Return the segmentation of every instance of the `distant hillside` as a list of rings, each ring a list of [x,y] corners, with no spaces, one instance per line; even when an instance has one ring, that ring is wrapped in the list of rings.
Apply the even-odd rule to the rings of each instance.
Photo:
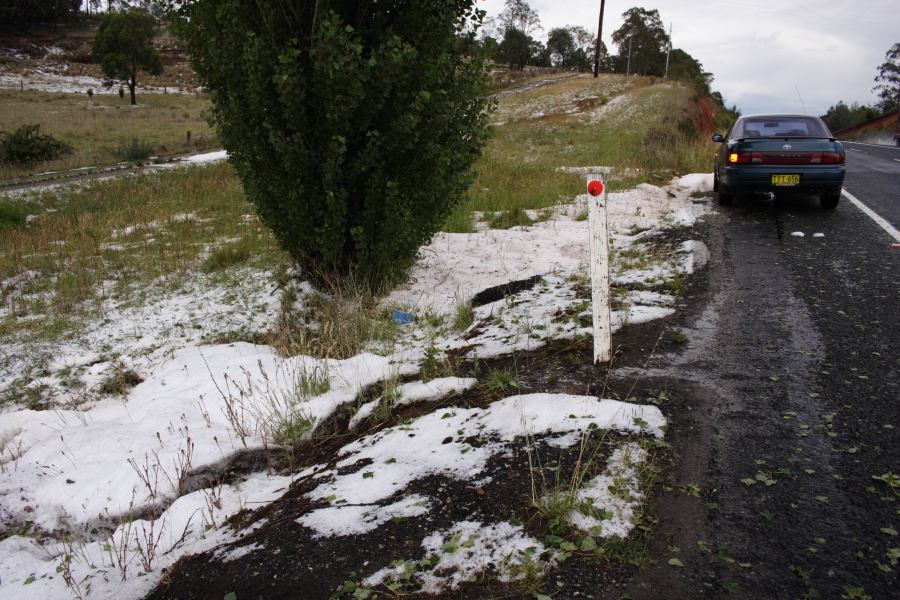
[[[837,139],[889,145],[900,145],[900,110],[866,121],[854,127],[846,128],[833,132]]]
[[[20,76],[32,73],[49,73],[70,77],[83,77],[102,78],[102,71],[91,59],[91,48],[99,20],[92,18],[83,18],[70,24],[61,24],[56,27],[44,26],[33,28],[26,33],[5,33],[0,36],[0,76]],[[199,86],[196,75],[190,66],[187,55],[181,50],[173,36],[163,29],[154,41],[163,58],[164,70],[160,76],[144,75],[139,82],[146,86],[192,88]]]

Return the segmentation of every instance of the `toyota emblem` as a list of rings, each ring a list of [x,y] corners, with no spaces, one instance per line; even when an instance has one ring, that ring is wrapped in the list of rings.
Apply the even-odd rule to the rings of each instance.
[[[793,147],[789,144],[785,144],[783,147],[784,150],[791,150],[792,148]]]

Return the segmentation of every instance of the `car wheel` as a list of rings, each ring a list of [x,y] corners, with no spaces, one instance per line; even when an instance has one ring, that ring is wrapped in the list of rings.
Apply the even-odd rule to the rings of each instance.
[[[824,209],[834,210],[838,206],[841,195],[841,190],[839,189],[834,191],[825,192],[820,195],[820,206]]]
[[[717,194],[718,202],[720,205],[727,206],[732,204],[734,200],[734,192],[730,190],[720,187]]]

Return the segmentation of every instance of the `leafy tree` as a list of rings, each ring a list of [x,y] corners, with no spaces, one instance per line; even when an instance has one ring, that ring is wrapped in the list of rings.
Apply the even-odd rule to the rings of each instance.
[[[855,126],[880,116],[880,111],[875,107],[864,105],[860,105],[855,102],[850,106],[851,116],[851,126]]]
[[[131,8],[126,11],[106,14],[101,21],[92,48],[93,59],[99,63],[104,73],[111,78],[125,80],[130,92],[131,105],[136,105],[136,91],[137,75],[140,70],[156,75],[162,72],[163,67],[160,55],[153,45],[153,39],[157,29],[156,20],[147,12],[137,8]]]
[[[668,74],[671,79],[683,81],[687,83],[699,92],[706,94],[711,94],[710,85],[713,79],[713,75],[709,72],[705,72],[701,63],[684,50],[676,48],[672,50],[670,54]]]
[[[357,278],[376,288],[403,275],[415,259],[418,249],[432,237],[467,190],[472,178],[470,172],[488,134],[488,81],[482,58],[459,52],[458,34],[475,31],[483,15],[472,0],[389,0],[377,3],[342,0],[297,3],[291,0],[195,0],[180,7],[173,26],[187,46],[195,69],[210,93],[214,123],[247,194],[261,218],[308,276],[318,278],[344,275],[353,270]]]
[[[569,29],[565,27],[551,29],[549,33],[546,46],[550,54],[552,62],[554,66],[565,66],[570,60],[576,49],[574,37]]]
[[[489,35],[481,38],[481,47],[485,58],[493,61],[501,60],[500,55],[500,42],[494,37]]]
[[[534,40],[522,30],[514,27],[510,27],[505,30],[504,36],[499,48],[500,52],[500,56],[509,66],[510,70],[522,70],[532,59],[534,47],[533,48]]]
[[[593,68],[593,58],[596,47],[596,36],[581,26],[570,26],[569,29],[575,42],[575,51],[570,61],[570,66],[581,71],[591,71]],[[606,51],[605,46],[601,41],[601,56],[606,56]]]
[[[666,33],[659,15],[658,10],[647,10],[641,7],[633,7],[622,14],[624,21],[620,28],[613,32],[612,39],[617,46],[619,55],[618,62],[623,69],[628,60],[629,46],[631,46],[631,72],[646,75],[663,75],[665,66],[665,49],[669,41],[669,37]]]
[[[825,115],[821,116],[823,120],[832,132],[852,126],[852,118],[850,109],[846,103],[840,100],[837,104],[830,107]]]
[[[548,35],[547,48],[554,66],[584,71],[592,69],[592,59],[595,47],[596,38],[584,28],[579,26],[568,26],[552,29]],[[601,46],[601,50],[605,55],[605,46]]]
[[[539,67],[552,67],[550,53],[545,44],[543,44],[540,40],[530,39],[531,43],[529,48],[530,54],[529,64]]]
[[[900,42],[893,44],[891,49],[886,52],[885,61],[878,69],[878,74],[875,79],[876,85],[872,90],[877,92],[881,100],[879,107],[883,113],[888,113],[896,110],[900,110]]]
[[[855,102],[848,106],[844,101],[839,101],[838,103],[830,107],[826,113],[821,117],[828,127],[833,132],[846,128],[856,126],[864,122],[877,117],[880,115],[880,111],[873,107],[862,105]]]
[[[504,32],[509,29],[513,28],[523,31],[527,36],[542,29],[538,13],[524,0],[506,0],[504,8],[499,17],[499,28]]]

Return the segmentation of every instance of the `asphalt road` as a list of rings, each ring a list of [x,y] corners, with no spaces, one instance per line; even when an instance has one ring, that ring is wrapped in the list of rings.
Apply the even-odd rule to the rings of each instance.
[[[878,146],[843,141],[847,157],[847,174],[844,187],[896,228],[900,229],[900,155],[900,147]]]
[[[654,503],[660,524],[653,550],[655,566],[633,574],[626,590],[632,598],[896,598],[900,583],[900,479],[889,485],[891,474],[900,475],[900,250],[891,248],[892,238],[845,198],[834,212],[819,209],[815,197],[776,201],[764,196],[747,196],[713,220],[709,241],[713,256],[704,293],[692,301],[694,313],[686,319],[687,349],[662,361],[669,364],[652,374],[671,395],[669,441],[674,447],[670,486]],[[899,215],[895,192],[900,186],[900,163],[890,165],[891,149],[852,152],[848,187],[862,202],[896,222]]]

